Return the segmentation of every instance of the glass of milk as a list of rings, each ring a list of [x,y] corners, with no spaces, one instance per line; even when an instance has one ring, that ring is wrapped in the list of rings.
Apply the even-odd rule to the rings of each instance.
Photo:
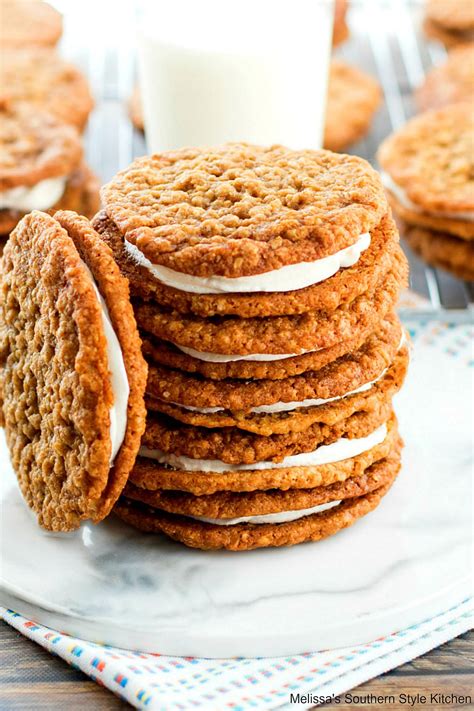
[[[332,0],[236,0],[149,0],[144,3],[138,40],[139,76],[149,151],[156,152],[188,146],[214,145],[229,141],[242,141],[265,145],[278,143],[294,149],[322,147],[334,8]]]

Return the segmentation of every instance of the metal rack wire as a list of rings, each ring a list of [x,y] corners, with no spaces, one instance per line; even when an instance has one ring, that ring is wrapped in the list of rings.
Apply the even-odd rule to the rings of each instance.
[[[376,151],[382,140],[415,113],[413,90],[420,85],[428,69],[445,58],[445,51],[441,46],[427,41],[421,29],[422,0],[352,0],[348,17],[352,37],[336,53],[344,59],[377,77],[382,85],[385,101],[374,120],[370,134],[362,141],[352,147],[350,152],[360,155],[375,164]],[[68,21],[61,51],[82,67],[89,77],[97,102],[86,135],[86,156],[92,167],[104,182],[138,156],[147,152],[143,135],[134,130],[128,117],[127,104],[135,79],[135,53],[132,27],[137,5],[134,1],[118,3],[109,38],[98,32],[86,49],[82,43],[78,25],[83,19],[79,4],[65,0]],[[472,322],[474,313],[474,285],[464,283],[439,270],[427,267],[404,245],[411,267],[410,286],[413,291],[424,298],[422,308],[404,308],[401,315],[405,318],[434,318],[456,322]],[[100,18],[96,18],[95,26],[100,27]],[[88,24],[87,31],[90,36],[91,28]]]

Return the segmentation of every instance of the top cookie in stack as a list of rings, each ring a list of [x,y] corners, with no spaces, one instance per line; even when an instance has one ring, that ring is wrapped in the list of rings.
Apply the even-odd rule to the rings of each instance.
[[[150,371],[147,389],[148,421],[141,452],[116,513],[141,529],[162,531],[188,545],[205,548],[245,549],[320,539],[344,527],[375,507],[399,471],[400,445],[390,399],[403,382],[408,356],[394,308],[406,274],[406,263],[398,245],[398,236],[378,175],[363,159],[320,151],[293,151],[283,148],[230,144],[216,149],[188,149],[138,159],[102,190],[104,210],[95,220],[95,227],[110,246],[123,273],[128,277]]]

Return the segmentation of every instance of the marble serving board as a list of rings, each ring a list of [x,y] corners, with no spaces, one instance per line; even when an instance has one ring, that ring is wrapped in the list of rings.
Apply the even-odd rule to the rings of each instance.
[[[84,525],[77,533],[56,535],[41,531],[21,499],[8,458],[2,432],[0,443],[1,485],[1,603],[41,623],[85,639],[121,647],[173,655],[212,657],[286,655],[363,643],[418,622],[464,599],[471,591],[471,446],[472,405],[469,397],[470,369],[430,339],[417,338],[407,383],[396,404],[405,445],[401,475],[377,510],[346,530],[324,541],[287,548],[238,553],[194,551],[157,535],[143,535],[113,518],[99,525]]]

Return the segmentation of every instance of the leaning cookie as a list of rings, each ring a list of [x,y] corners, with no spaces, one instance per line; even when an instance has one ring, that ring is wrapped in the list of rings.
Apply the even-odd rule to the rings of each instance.
[[[43,527],[56,531],[74,530],[86,518],[98,523],[108,514],[124,487],[135,460],[145,423],[144,393],[147,371],[128,293],[128,284],[121,275],[110,251],[103,244],[86,219],[71,212],[58,212],[54,217],[35,211],[22,219],[10,236],[0,263],[0,383],[3,396],[2,410],[8,447],[23,496]]]
[[[359,140],[367,133],[374,115],[381,103],[382,93],[378,82],[367,74],[341,60],[333,59],[330,68],[324,139],[324,147],[333,151],[340,151]]]
[[[38,0],[0,0],[1,24],[0,29],[0,47],[11,47],[54,46],[62,35],[62,16],[58,11],[46,2]]]
[[[91,218],[99,208],[99,187],[97,178],[82,161],[82,147],[78,132],[71,126],[66,125],[45,111],[37,108],[33,111],[28,103],[13,103],[6,101],[0,103],[0,235],[6,236],[23,216],[34,209],[45,210],[71,209]]]
[[[423,83],[416,92],[416,103],[421,111],[438,108],[462,101],[470,101],[474,93],[474,44],[454,49],[448,56],[445,62],[433,68],[427,75]]]
[[[52,49],[39,47],[13,48],[0,47],[0,99],[13,102],[26,101],[37,110],[46,110],[61,121],[74,126],[79,130],[83,130],[93,106],[93,101],[87,81],[81,72],[73,65],[65,61]]]

